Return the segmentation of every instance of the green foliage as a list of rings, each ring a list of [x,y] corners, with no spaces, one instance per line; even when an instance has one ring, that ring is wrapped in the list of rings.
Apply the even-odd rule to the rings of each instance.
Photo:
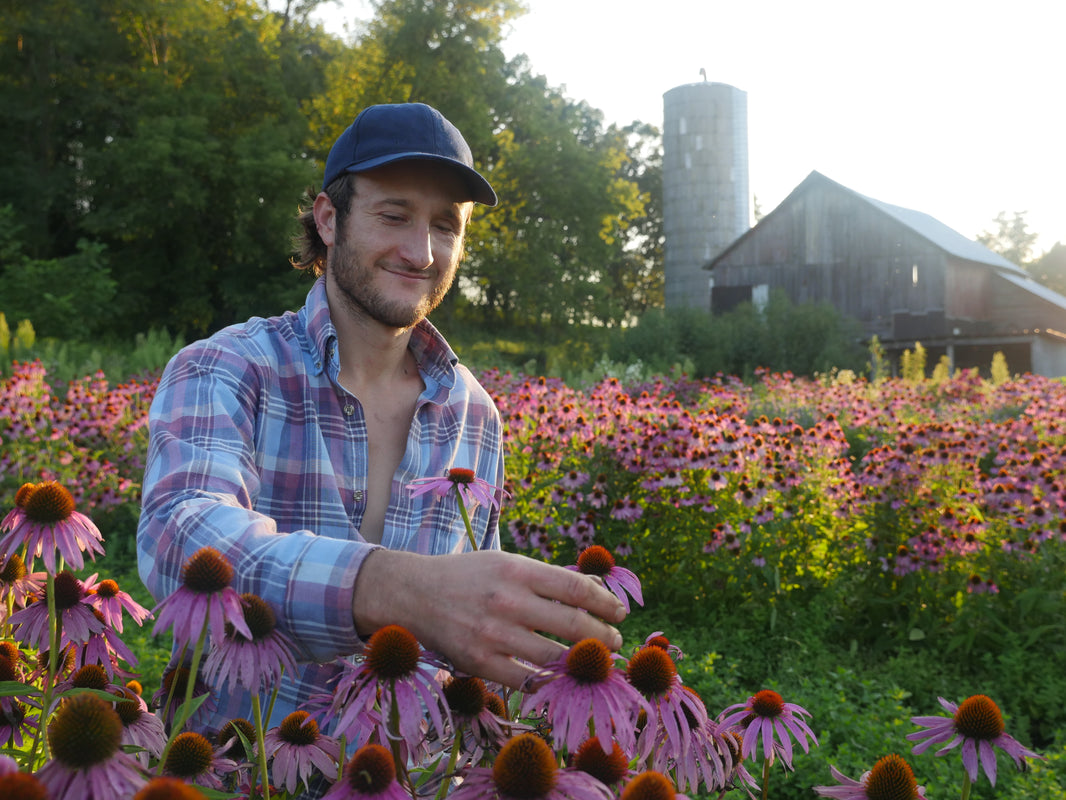
[[[868,347],[870,360],[867,364],[867,372],[872,383],[876,384],[888,378],[891,373],[884,348],[878,337],[875,334],[871,339]]]
[[[28,357],[36,341],[36,333],[31,322],[27,319],[20,320],[13,335],[10,329],[5,314],[0,310],[0,357],[4,358],[0,366],[0,374],[2,374],[3,365],[12,360]]]
[[[1005,355],[1000,351],[994,352],[990,370],[990,376],[994,385],[999,386],[1007,382],[1010,378],[1010,374]]]
[[[944,383],[950,378],[951,372],[951,366],[949,357],[946,354],[941,356],[934,368],[930,379],[934,384],[939,385]]]
[[[658,309],[647,312],[635,326],[617,332],[610,340],[607,354],[611,360],[624,363],[638,360],[653,373],[666,374],[684,364],[692,376],[705,377],[723,374],[751,377],[760,368],[809,376],[834,369],[862,369],[862,353],[855,325],[827,305],[793,305],[783,292],[774,292],[762,314],[749,303],[718,317],[696,309]]]
[[[1029,267],[1032,261],[1033,247],[1039,235],[1031,232],[1025,219],[1025,212],[1015,212],[1009,219],[1005,211],[1000,211],[996,217],[991,230],[987,229],[976,235],[976,241],[1018,266]]]
[[[9,354],[11,359],[39,361],[55,384],[68,384],[85,376],[101,373],[111,382],[118,383],[130,378],[158,374],[170,359],[185,343],[182,337],[172,335],[164,329],[153,329],[144,334],[136,334],[131,341],[89,341],[49,339],[37,340],[32,336],[33,330],[29,321],[20,324]],[[12,362],[6,360],[0,364],[0,377],[11,373]]]
[[[916,342],[914,351],[906,350],[901,354],[900,373],[903,380],[912,383],[922,383],[925,379],[925,372],[927,352],[920,342]]]
[[[804,610],[797,609],[776,631],[769,631],[766,609],[740,613],[723,608],[693,611],[680,603],[658,612],[659,605],[635,612],[622,627],[628,647],[636,647],[650,632],[660,630],[686,654],[677,666],[684,683],[699,693],[712,717],[763,689],[772,689],[809,711],[818,744],[807,753],[796,750],[792,774],[776,767],[771,774],[769,797],[808,800],[813,785],[834,785],[829,769],[831,765],[856,780],[882,757],[894,753],[905,757],[929,797],[950,797],[960,795],[963,770],[958,750],[938,758],[931,751],[919,756],[909,753],[913,744],[905,737],[920,728],[909,721],[916,715],[945,715],[936,698],[942,696],[957,702],[972,694],[982,693],[1001,698],[1016,697],[990,674],[960,680],[955,668],[928,652],[905,652],[885,658],[872,655],[837,635],[823,613],[828,609],[820,602]],[[1032,761],[1029,773],[1018,773],[1006,757],[1000,755],[996,792],[983,780],[976,785],[972,797],[1043,798],[1037,787],[1062,792],[1062,779],[1055,769],[1065,754],[1051,748],[1047,762]],[[1024,718],[1005,710],[1008,733],[1029,742]]]
[[[643,580],[645,604],[623,623],[627,651],[658,629],[687,654],[677,665],[686,685],[698,691],[713,716],[766,687],[810,711],[819,746],[795,755],[795,772],[772,771],[770,797],[810,798],[810,786],[831,784],[830,765],[855,779],[890,752],[904,755],[932,798],[958,792],[963,772],[959,753],[911,755],[912,716],[944,714],[936,699],[988,694],[1002,708],[1009,734],[1050,757],[1019,774],[1001,754],[996,791],[981,779],[971,797],[1063,797],[1066,675],[1066,586],[1066,544],[1061,537],[1061,515],[1043,522],[1034,509],[1048,509],[1061,490],[1063,434],[1054,413],[1061,405],[1062,384],[1031,377],[995,387],[969,372],[935,383],[886,379],[873,383],[842,372],[807,381],[764,372],[751,387],[732,380],[649,379],[643,367],[601,359],[592,369],[615,375],[579,391],[552,379],[486,375],[508,426],[508,469],[514,494],[503,513],[508,532],[545,533],[532,547],[558,563],[574,563],[581,524],[595,526],[594,539],[614,549]],[[104,533],[108,556],[84,570],[115,579],[143,605],[153,605],[136,578],[133,536],[150,381],[111,386],[99,376],[75,380],[61,394],[50,385],[40,364],[19,365],[1,385],[0,462],[11,466],[0,491],[8,506],[19,481],[55,476],[77,490],[79,508],[89,512]],[[168,657],[168,642],[132,625],[122,639],[136,653],[148,692],[156,686]],[[1031,478],[1030,521],[993,505],[1003,466],[1009,466],[1015,488]],[[943,551],[932,569],[902,555],[965,538],[967,527],[982,546]],[[639,518],[614,517],[600,499],[631,499],[641,512]],[[741,471],[701,464],[712,453],[744,465]],[[161,333],[145,349],[167,350],[174,341]],[[491,347],[521,357],[521,347],[502,340]],[[749,496],[765,490],[760,506]]]
[[[394,0],[374,3],[375,17],[358,39],[344,44],[307,21],[316,1],[286,4],[284,12],[270,13],[254,0],[152,0],[132,5],[122,0],[43,0],[0,9],[0,100],[13,111],[0,120],[0,146],[8,156],[0,168],[0,205],[18,210],[0,221],[0,262],[8,317],[32,319],[42,338],[131,338],[135,333],[163,327],[190,338],[245,318],[299,306],[308,285],[287,266],[297,206],[308,186],[315,190],[329,146],[360,108],[374,102],[424,101],[437,106],[461,128],[504,201],[498,209],[477,209],[458,291],[438,310],[437,321],[538,329],[542,334],[572,322],[616,327],[634,319],[662,299],[659,134],[651,125],[605,126],[600,112],[550,86],[520,58],[508,62],[500,47],[508,22],[524,10],[516,0],[461,2]]]
[[[1062,295],[1066,295],[1066,246],[1062,242],[1057,242],[1034,263],[1028,266],[1028,270],[1033,277],[1041,283]]]
[[[4,288],[1,311],[13,319],[31,320],[37,334],[46,337],[89,339],[110,324],[109,308],[115,296],[116,284],[111,278],[103,245],[83,239],[77,240],[75,253],[66,257],[43,260],[28,258],[22,251],[23,226],[17,223],[14,209],[11,205],[0,208],[0,283]]]

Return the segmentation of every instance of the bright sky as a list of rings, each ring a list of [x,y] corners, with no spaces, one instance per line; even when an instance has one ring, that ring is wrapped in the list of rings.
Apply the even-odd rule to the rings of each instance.
[[[508,56],[526,53],[534,70],[570,97],[602,110],[608,122],[627,123],[636,119],[662,126],[662,93],[678,85],[700,81],[702,67],[710,81],[727,83],[748,93],[749,185],[763,213],[770,211],[813,170],[868,197],[928,213],[971,239],[991,226],[998,212],[1024,212],[1030,231],[1040,234],[1036,254],[1066,240],[1066,75],[1062,60],[1066,4],[1058,0],[896,0],[892,3],[827,0],[525,0],[530,12],[515,22],[503,46]],[[370,12],[366,0],[336,0],[319,14],[329,29],[343,35],[345,21],[368,19]]]

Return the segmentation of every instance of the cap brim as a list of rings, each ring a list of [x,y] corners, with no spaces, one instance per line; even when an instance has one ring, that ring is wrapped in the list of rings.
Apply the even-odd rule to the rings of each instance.
[[[438,162],[453,167],[460,172],[470,192],[470,198],[465,198],[492,207],[498,204],[498,197],[490,184],[480,173],[459,161],[444,156],[440,156],[418,152],[395,153],[366,160],[350,166],[341,173],[361,173],[393,162],[411,160],[421,160]]]

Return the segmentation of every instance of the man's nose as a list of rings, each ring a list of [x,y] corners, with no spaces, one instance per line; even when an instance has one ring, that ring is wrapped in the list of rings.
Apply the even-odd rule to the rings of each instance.
[[[429,225],[412,225],[406,232],[401,247],[401,256],[406,264],[412,268],[421,269],[427,268],[433,264],[432,240]]]

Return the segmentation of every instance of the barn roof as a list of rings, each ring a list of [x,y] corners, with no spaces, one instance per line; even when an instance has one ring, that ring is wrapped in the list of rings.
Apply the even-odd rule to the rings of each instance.
[[[819,183],[827,185],[861,199],[947,253],[958,258],[994,267],[998,270],[1023,276],[1027,274],[1022,268],[977,242],[966,237],[928,214],[889,204],[861,194],[830,179],[816,171],[812,171],[781,203],[778,208],[786,205],[795,197]],[[711,268],[741,241],[751,235],[758,228],[758,224],[734,242],[707,266]]]
[[[1000,274],[1001,277],[1016,286],[1039,297],[1043,300],[1057,307],[1066,312],[1066,296],[1059,294],[1052,289],[1040,283],[1027,275]]]

